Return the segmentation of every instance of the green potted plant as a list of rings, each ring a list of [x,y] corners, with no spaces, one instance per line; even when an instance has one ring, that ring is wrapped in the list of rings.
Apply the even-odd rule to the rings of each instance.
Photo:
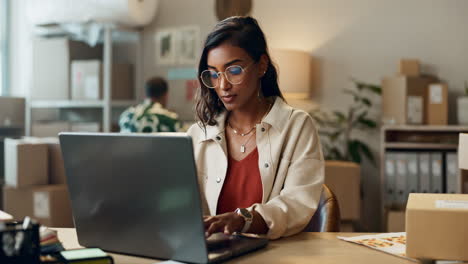
[[[354,131],[372,131],[377,129],[378,123],[375,117],[370,117],[370,112],[373,106],[372,97],[376,95],[381,96],[382,90],[380,86],[363,82],[351,78],[354,85],[353,89],[343,89],[344,93],[351,95],[354,99],[346,111],[324,111],[320,109],[315,110],[310,113],[313,118],[317,123],[322,145],[324,151],[325,159],[330,160],[350,161],[360,164],[364,156],[370,160],[375,166],[375,159],[368,144],[356,138]]]
[[[464,96],[457,98],[457,109],[458,123],[464,125],[468,125],[468,82],[466,81],[465,80],[464,92]]]

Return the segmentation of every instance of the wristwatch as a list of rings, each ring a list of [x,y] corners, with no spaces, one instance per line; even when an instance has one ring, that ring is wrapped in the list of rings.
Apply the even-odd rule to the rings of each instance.
[[[238,215],[244,218],[244,225],[241,231],[241,233],[244,233],[248,231],[251,225],[253,219],[253,215],[248,209],[242,208],[237,208],[235,211]]]

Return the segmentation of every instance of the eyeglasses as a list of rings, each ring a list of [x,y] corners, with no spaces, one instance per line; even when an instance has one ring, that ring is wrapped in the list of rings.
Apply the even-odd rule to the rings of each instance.
[[[254,63],[252,63],[244,68],[238,65],[232,65],[226,68],[225,72],[217,72],[213,70],[205,70],[201,73],[200,77],[204,85],[209,88],[215,88],[219,85],[220,81],[221,74],[224,74],[224,76],[228,82],[235,85],[242,83],[245,77],[245,71]]]

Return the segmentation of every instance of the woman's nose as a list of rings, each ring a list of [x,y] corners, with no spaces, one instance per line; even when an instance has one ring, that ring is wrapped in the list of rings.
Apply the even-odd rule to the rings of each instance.
[[[225,90],[226,90],[230,89],[232,85],[231,84],[227,79],[224,73],[220,74],[219,84],[220,88],[220,89]]]

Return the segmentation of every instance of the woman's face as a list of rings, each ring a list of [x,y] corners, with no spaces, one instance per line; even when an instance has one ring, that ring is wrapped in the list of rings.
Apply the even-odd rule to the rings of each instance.
[[[234,65],[240,66],[245,70],[239,75],[242,80],[239,84],[233,84],[228,81],[225,74],[219,74],[216,87],[214,88],[218,96],[228,111],[230,111],[244,108],[258,103],[257,98],[259,86],[259,80],[263,74],[264,70],[259,69],[259,67],[265,68],[267,67],[262,67],[264,63],[255,63],[245,50],[239,47],[234,46],[228,43],[225,43],[210,50],[207,55],[207,60],[208,70],[211,70],[215,72],[225,72],[228,67]],[[232,67],[228,69],[231,74],[235,75],[241,72]]]

